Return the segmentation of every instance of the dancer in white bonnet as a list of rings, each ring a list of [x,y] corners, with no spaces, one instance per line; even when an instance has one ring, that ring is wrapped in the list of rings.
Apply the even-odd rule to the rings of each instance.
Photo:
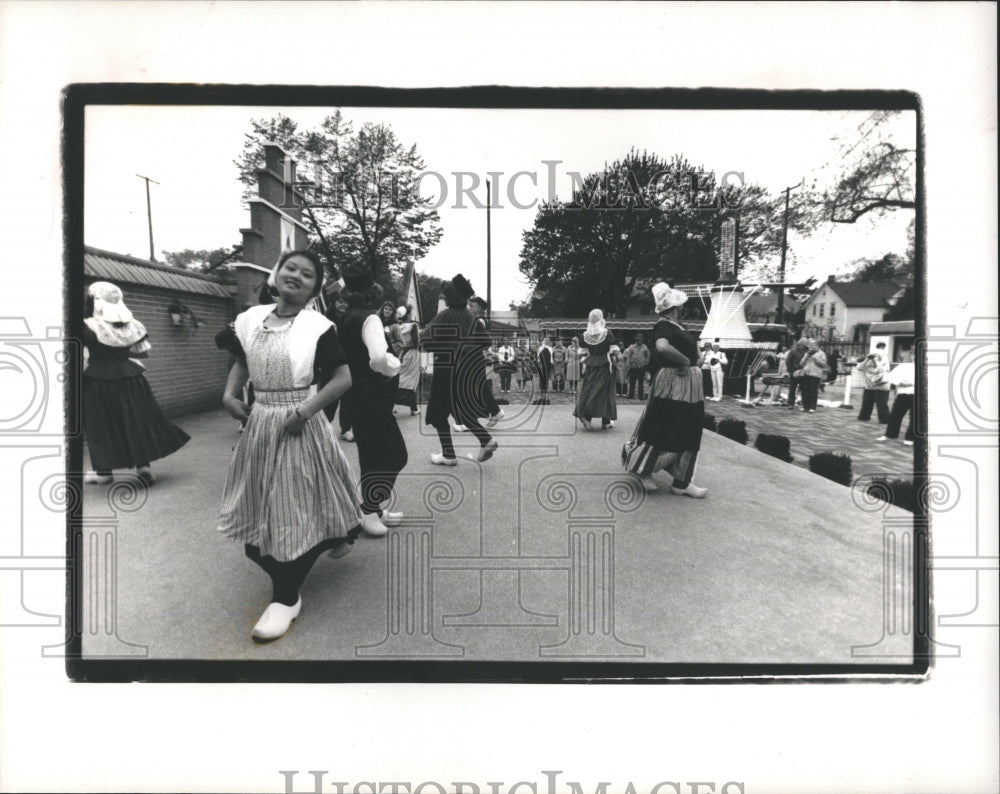
[[[707,495],[707,489],[692,483],[700,447],[704,417],[704,401],[701,371],[696,365],[698,352],[696,340],[679,321],[679,308],[688,300],[685,293],[661,281],[652,288],[657,313],[662,317],[653,328],[651,354],[652,384],[647,404],[631,438],[623,447],[622,458],[626,470],[639,475],[647,491],[659,490],[651,476],[658,471],[664,470],[673,476],[670,492],[701,499]]]

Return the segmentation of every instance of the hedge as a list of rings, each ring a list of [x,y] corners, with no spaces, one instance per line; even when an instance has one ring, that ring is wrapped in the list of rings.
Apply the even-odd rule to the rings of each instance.
[[[809,471],[849,487],[853,481],[852,470],[852,459],[847,455],[825,451],[809,456]]]
[[[889,503],[911,512],[916,512],[917,502],[916,489],[912,481],[899,478],[890,480],[883,478],[873,478],[866,488],[868,494],[880,499],[884,499]]]
[[[764,453],[782,460],[786,462],[792,462],[793,458],[790,452],[790,440],[787,436],[758,433],[755,443],[755,448]]]
[[[723,436],[742,444],[748,443],[748,435],[746,429],[746,425],[744,421],[735,419],[723,419],[718,425],[718,433]]]

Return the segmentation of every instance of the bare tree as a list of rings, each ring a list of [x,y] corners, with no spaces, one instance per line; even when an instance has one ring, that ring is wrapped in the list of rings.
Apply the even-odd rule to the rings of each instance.
[[[915,128],[908,129],[909,116],[897,111],[877,111],[870,114],[851,137],[843,141],[832,185],[824,186],[813,183],[809,195],[819,219],[840,223],[854,223],[869,213],[882,214],[896,209],[915,209]]]

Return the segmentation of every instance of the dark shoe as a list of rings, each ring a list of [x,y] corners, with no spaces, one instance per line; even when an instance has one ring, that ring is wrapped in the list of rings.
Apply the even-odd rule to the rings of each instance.
[[[488,444],[481,448],[478,458],[478,462],[485,462],[491,458],[498,447],[498,443],[495,439],[488,443]]]

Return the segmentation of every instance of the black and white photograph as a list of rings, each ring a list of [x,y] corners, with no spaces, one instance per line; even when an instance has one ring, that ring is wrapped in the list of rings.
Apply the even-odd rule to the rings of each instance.
[[[436,93],[424,107],[359,106],[285,107],[84,104],[82,348],[87,356],[78,394],[82,419],[83,627],[114,591],[114,609],[81,635],[83,659],[226,661],[274,661],[342,661],[337,677],[421,675],[425,662],[499,662],[486,676],[551,679],[580,670],[647,675],[767,672],[923,671],[927,638],[914,630],[928,594],[915,567],[913,515],[922,516],[921,413],[915,358],[922,284],[916,100],[904,94],[814,95],[509,90]],[[352,98],[406,102],[407,93],[356,89]],[[463,665],[434,664],[433,676],[463,677]],[[97,559],[86,539],[97,516],[115,527],[97,529]],[[483,106],[433,107],[434,100]]]
[[[0,254],[10,276],[0,324],[0,439],[6,506],[0,558],[0,790],[503,793],[994,792],[998,786],[997,589],[996,11],[983,4],[240,3],[23,2],[0,0]]]

